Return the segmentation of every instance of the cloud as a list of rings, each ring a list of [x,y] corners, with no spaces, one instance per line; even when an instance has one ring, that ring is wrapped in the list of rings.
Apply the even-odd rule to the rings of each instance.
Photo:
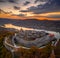
[[[7,2],[9,0],[0,0],[0,2]]]
[[[6,14],[6,12],[4,10],[0,9],[0,15],[2,13]]]
[[[5,12],[4,10],[0,9],[0,14],[4,13],[5,14],[9,14],[13,12],[9,11],[11,12]]]
[[[55,12],[60,11],[60,0],[48,0],[48,2],[42,5],[38,5],[35,7],[36,6],[32,6],[28,8],[26,8],[28,9],[24,11],[27,12],[33,12],[35,14],[46,13],[51,12]]]
[[[6,2],[4,0],[0,0],[0,2]]]
[[[15,3],[16,3],[16,0],[8,0],[8,2]]]
[[[26,5],[31,4],[29,3],[31,2],[27,1],[23,4]]]
[[[10,12],[4,12],[7,14],[12,14],[12,11],[8,11]]]
[[[30,6],[32,7],[27,8],[27,10],[22,10],[19,12],[33,12],[37,9],[36,8],[35,6]]]
[[[16,15],[19,16],[25,16],[25,14],[18,14],[20,15]]]
[[[12,16],[18,16],[25,17],[25,14],[17,14],[19,15],[15,14],[12,14]]]
[[[45,2],[49,0],[35,0],[35,3],[40,2]]]
[[[18,11],[21,12],[28,12],[28,10],[20,10],[22,11]]]
[[[20,0],[16,1],[18,0],[0,0],[0,2],[8,2],[12,3],[16,3]]]
[[[16,6],[14,6],[15,11],[16,10],[20,10],[20,7]]]
[[[49,18],[60,18],[60,15],[48,15],[50,16],[46,16]]]

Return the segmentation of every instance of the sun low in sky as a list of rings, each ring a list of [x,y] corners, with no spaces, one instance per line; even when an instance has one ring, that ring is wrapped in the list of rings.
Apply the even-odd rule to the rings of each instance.
[[[21,20],[28,19],[32,19],[45,20],[60,20],[60,0],[0,0],[0,18],[4,18],[15,19],[23,19]]]

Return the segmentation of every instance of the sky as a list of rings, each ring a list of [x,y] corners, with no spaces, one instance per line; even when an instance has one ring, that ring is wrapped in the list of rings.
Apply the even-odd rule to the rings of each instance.
[[[0,0],[0,18],[4,18],[15,19],[23,19],[21,20],[28,19],[32,19],[45,20],[60,20],[60,0]]]

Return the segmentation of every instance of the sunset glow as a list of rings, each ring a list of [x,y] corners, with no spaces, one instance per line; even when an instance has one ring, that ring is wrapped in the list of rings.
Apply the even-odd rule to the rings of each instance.
[[[19,19],[21,20],[21,19],[24,20],[24,19],[38,19],[38,20],[45,20],[46,18],[47,20],[60,20],[60,8],[59,8],[60,7],[59,0],[58,1],[52,0],[52,1],[48,1],[48,0],[45,1],[40,1],[41,0],[35,1],[35,0],[31,1],[31,0],[28,0],[28,1],[27,0],[21,1],[20,0],[19,1],[15,1],[16,0],[8,1],[6,0],[5,3],[4,2],[0,2],[0,18]],[[51,3],[53,3],[53,5]],[[4,0],[3,0],[4,1]],[[13,2],[12,2],[13,1]],[[54,3],[53,2],[54,2]],[[50,4],[49,3],[50,3]],[[58,6],[58,7],[57,6]]]
[[[12,24],[6,24],[3,26],[2,27],[6,28],[10,28],[14,29],[19,30],[22,28],[24,30],[34,30],[32,28],[28,28],[16,26]]]
[[[15,15],[7,14],[2,13],[0,14],[0,18],[4,18],[15,19],[23,19],[21,20],[32,18],[30,19],[34,18],[33,19],[45,20],[43,19],[52,20],[57,20],[55,19],[60,20],[60,18],[51,18],[48,16],[55,15],[60,15],[60,12],[50,12],[52,13],[47,13],[36,15],[31,13],[27,13],[26,16],[26,17],[19,16]]]

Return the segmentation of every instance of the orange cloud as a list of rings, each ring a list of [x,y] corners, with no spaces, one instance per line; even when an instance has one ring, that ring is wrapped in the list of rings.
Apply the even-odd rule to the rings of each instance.
[[[26,18],[14,15],[8,14],[0,14],[0,18],[4,18],[15,19],[26,19]]]
[[[48,13],[44,13],[39,15],[41,16],[45,16],[54,15],[58,15],[56,14],[60,15],[60,12],[50,12]]]
[[[46,13],[40,14],[36,15],[38,14],[27,13],[27,16],[26,17],[20,16],[9,14],[0,13],[0,18],[4,18],[15,19],[23,19],[21,20],[28,19],[32,19],[45,20],[60,20],[60,18],[49,18],[48,16],[57,14],[60,15],[60,12],[49,12],[51,13]]]

